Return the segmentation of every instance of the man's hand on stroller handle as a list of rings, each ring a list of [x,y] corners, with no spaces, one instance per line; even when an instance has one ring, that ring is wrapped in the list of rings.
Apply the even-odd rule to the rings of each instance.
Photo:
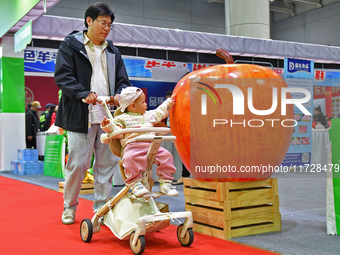
[[[82,99],[83,102],[89,104],[94,104],[94,105],[96,104],[98,95],[94,92],[92,92],[88,94],[86,98]]]
[[[95,92],[91,92],[85,99],[82,99],[83,102],[89,104],[94,104],[94,106],[97,102],[103,105],[106,104],[108,104],[118,106],[119,104],[118,100],[119,96],[118,94],[113,97],[114,96],[98,96]]]

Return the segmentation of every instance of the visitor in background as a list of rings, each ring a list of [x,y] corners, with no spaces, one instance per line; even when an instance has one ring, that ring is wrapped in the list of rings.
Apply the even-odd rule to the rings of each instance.
[[[41,127],[41,131],[47,131],[50,127],[52,125],[51,122],[52,116],[55,112],[56,105],[52,104],[49,108],[49,110],[47,114],[45,115],[46,117],[44,125]],[[41,121],[41,116],[40,119]],[[41,122],[40,123],[41,125]]]
[[[314,115],[313,117],[312,128],[315,128],[316,124],[317,126],[316,120],[316,116]]]
[[[328,124],[327,124],[329,129],[330,127],[331,129],[331,119],[332,121],[333,117],[328,118],[327,116]]]
[[[40,102],[38,101],[33,101],[31,105],[31,109],[27,109],[25,117],[26,125],[26,148],[35,148],[36,150],[36,134],[39,130],[39,124],[37,111],[41,108]]]
[[[56,105],[54,109],[54,112],[52,113],[50,126],[52,126],[55,122],[56,116],[58,109],[58,105]]]
[[[44,127],[46,123],[46,119],[49,117],[50,113],[50,109],[52,105],[51,103],[47,103],[45,107],[45,111],[41,114],[39,119],[40,125],[39,129],[42,131],[47,131],[44,128]]]
[[[321,110],[321,107],[319,106],[315,108],[315,112],[316,122],[317,124],[321,124],[322,125],[326,128],[328,127],[326,119],[324,115]]]
[[[27,113],[27,111],[31,109],[32,105],[33,104],[28,104],[27,107],[26,111],[24,112]]]

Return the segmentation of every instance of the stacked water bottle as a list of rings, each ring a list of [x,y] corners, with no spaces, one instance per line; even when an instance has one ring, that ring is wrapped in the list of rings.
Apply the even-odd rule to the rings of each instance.
[[[21,149],[23,150],[18,150],[18,160],[12,161],[11,162],[11,167],[12,173],[22,175],[29,175],[44,174],[44,162],[38,160],[38,150],[36,149]]]

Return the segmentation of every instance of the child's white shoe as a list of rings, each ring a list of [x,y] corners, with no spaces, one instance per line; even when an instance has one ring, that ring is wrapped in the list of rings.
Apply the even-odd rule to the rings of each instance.
[[[176,189],[176,187],[172,185],[172,181],[168,180],[164,180],[166,181],[160,181],[160,189],[159,187],[160,192],[161,192],[166,195],[171,196],[178,196],[179,194],[179,193]]]
[[[131,188],[131,189],[133,193],[136,197],[140,197],[148,193],[149,193],[148,189],[146,189],[146,187],[139,181],[135,183]]]

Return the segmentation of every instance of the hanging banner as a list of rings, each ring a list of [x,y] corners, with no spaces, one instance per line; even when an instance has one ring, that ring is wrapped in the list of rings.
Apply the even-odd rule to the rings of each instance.
[[[26,48],[27,45],[31,43],[32,39],[32,21],[30,20],[18,31],[15,33],[14,38],[14,49],[16,53],[21,51]]]
[[[54,73],[57,53],[57,49],[53,50],[54,49],[45,49],[31,48],[27,48],[24,52],[24,54],[25,72],[29,72],[48,73]]]
[[[165,60],[153,59],[138,57],[123,56],[123,58],[128,75],[130,79],[147,78],[158,81],[177,82],[186,74],[193,71],[211,66],[214,64],[194,63],[188,63]],[[24,51],[25,72],[48,73],[54,73],[57,53],[57,49],[46,49],[29,47]]]
[[[133,85],[143,89],[146,96],[146,100],[149,109],[154,109],[165,100],[166,92],[170,90],[173,90],[178,81],[189,72],[208,67],[214,64],[194,63],[188,63],[137,57],[123,56],[124,63],[131,83]],[[40,75],[44,73],[53,75],[55,67],[57,53],[57,49],[46,49],[30,47],[25,50],[24,56],[25,66],[25,72],[30,73],[35,73],[35,75],[39,76],[39,81],[43,79]],[[53,98],[56,93],[50,93],[54,88],[58,90],[57,86],[51,87],[49,89],[49,93],[47,93],[43,86],[45,86],[51,82],[47,77],[43,77],[47,80],[42,82],[36,81],[34,75],[26,78],[27,98],[32,100],[34,93],[38,99],[39,97],[45,99],[49,94]],[[48,101],[53,102],[52,98],[49,98]],[[39,89],[35,88],[39,85]],[[51,83],[54,83],[53,78]]]
[[[295,130],[292,136],[291,144],[285,158],[281,165],[294,167],[295,166],[302,166],[311,162],[312,140],[312,116],[304,114],[299,108],[294,105],[294,119],[296,122]],[[311,95],[311,99],[302,105],[312,114],[313,112],[313,87],[314,65],[314,61],[294,59],[290,59],[286,58],[284,61],[284,78],[289,88],[300,88],[307,89]],[[301,93],[291,93],[293,99],[297,99],[305,97],[305,95]]]
[[[60,178],[64,178],[65,152],[65,140],[63,135],[47,135],[46,138],[45,150],[44,161],[44,175],[46,175]]]

